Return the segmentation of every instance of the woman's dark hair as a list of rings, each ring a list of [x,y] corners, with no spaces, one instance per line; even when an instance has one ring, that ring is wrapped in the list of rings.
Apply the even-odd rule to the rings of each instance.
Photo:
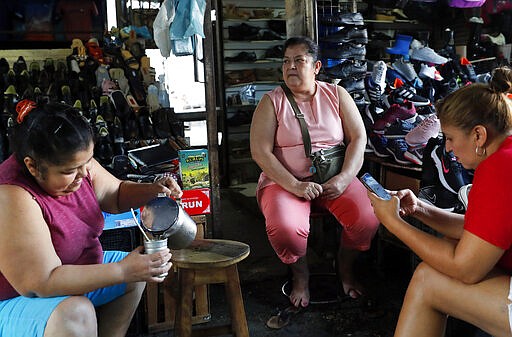
[[[499,67],[494,70],[492,78],[488,84],[477,83],[468,85],[457,90],[436,103],[436,108],[437,114],[442,124],[454,126],[469,132],[477,125],[483,125],[489,128],[494,132],[494,136],[501,135],[509,132],[512,128],[512,100],[507,95],[512,92],[512,69],[508,67]]]
[[[28,156],[37,161],[41,161],[57,165],[61,165],[67,162],[72,155],[79,151],[85,150],[93,143],[94,139],[92,128],[86,119],[80,114],[79,110],[63,103],[48,103],[36,107],[25,116],[20,124],[16,122],[10,140],[12,150],[18,162],[23,165],[24,158]]]
[[[297,37],[292,37],[286,40],[284,44],[284,50],[286,51],[289,47],[298,45],[302,45],[306,46],[308,54],[312,56],[314,62],[318,60],[318,46],[314,41],[307,37],[303,36],[299,36]]]

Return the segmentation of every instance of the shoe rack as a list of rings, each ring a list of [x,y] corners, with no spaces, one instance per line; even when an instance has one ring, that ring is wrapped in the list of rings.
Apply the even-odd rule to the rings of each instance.
[[[261,171],[250,155],[249,134],[253,111],[264,93],[276,87],[282,79],[281,69],[282,55],[282,46],[286,38],[285,0],[250,0],[242,2],[234,0],[223,0],[222,5],[222,15],[221,19],[222,27],[222,58],[223,92],[225,104],[223,144],[221,157],[224,162],[224,185],[231,186],[256,182]]]

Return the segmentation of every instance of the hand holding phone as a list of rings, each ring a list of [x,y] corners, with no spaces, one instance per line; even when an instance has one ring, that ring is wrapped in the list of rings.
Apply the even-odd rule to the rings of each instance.
[[[391,196],[379,182],[373,177],[368,173],[366,173],[362,175],[360,179],[363,184],[366,188],[374,193],[381,198],[385,200],[390,200]]]

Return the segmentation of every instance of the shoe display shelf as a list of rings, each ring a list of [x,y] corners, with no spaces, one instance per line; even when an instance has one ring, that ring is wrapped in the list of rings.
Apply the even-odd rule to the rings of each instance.
[[[221,158],[224,162],[222,166],[226,171],[223,175],[225,179],[224,184],[230,186],[256,182],[261,171],[255,162],[251,159],[249,140],[249,134],[253,111],[263,95],[277,86],[282,79],[281,67],[283,52],[283,45],[286,38],[285,0],[254,0],[242,2],[231,0],[222,1],[222,51],[223,93],[225,100],[223,125],[224,129],[221,151]]]

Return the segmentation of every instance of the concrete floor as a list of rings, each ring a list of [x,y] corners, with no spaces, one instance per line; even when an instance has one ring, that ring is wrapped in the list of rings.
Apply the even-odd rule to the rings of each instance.
[[[251,246],[251,255],[239,264],[239,271],[246,314],[251,337],[332,337],[336,336],[369,337],[385,337],[392,336],[405,290],[414,264],[410,254],[404,249],[375,240],[373,248],[360,256],[356,270],[360,280],[366,289],[366,296],[354,301],[345,297],[337,300],[337,290],[335,276],[325,276],[333,271],[332,262],[325,251],[312,248],[307,252],[312,274],[322,274],[313,277],[311,287],[311,300],[319,303],[310,305],[306,310],[292,316],[289,325],[279,330],[274,330],[267,327],[266,322],[270,317],[288,306],[289,302],[286,296],[282,294],[282,285],[288,280],[288,270],[277,258],[269,244],[266,236],[263,219],[257,208],[254,199],[228,189],[221,192],[222,208],[222,238],[245,242]],[[224,297],[223,286],[213,284],[210,288],[210,301],[211,321],[205,325],[212,326],[228,322],[229,315]],[[450,324],[447,336],[474,336],[474,332],[467,327]],[[173,330],[157,333],[140,335],[139,337],[156,337],[173,336]]]

